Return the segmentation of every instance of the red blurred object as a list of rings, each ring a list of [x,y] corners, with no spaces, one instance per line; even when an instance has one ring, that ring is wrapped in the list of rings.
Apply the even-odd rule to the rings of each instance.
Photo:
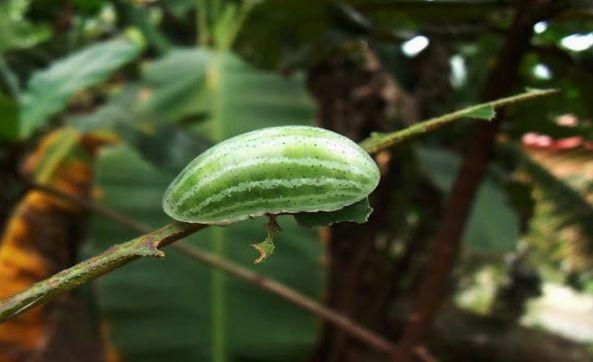
[[[560,151],[581,148],[588,150],[593,150],[593,141],[586,140],[581,136],[576,136],[564,138],[556,140],[549,136],[533,132],[529,132],[522,136],[522,145],[527,148],[537,149],[556,150]]]

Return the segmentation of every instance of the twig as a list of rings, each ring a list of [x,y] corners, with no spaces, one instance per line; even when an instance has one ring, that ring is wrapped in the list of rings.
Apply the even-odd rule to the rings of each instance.
[[[126,243],[116,245],[99,255],[78,264],[34,285],[30,288],[9,298],[0,301],[0,323],[53,298],[75,287],[88,282],[142,256],[163,256],[162,252],[157,249],[207,227],[208,225],[172,223],[156,231],[146,234]],[[412,131],[408,129],[387,134],[380,137],[373,137],[361,144],[370,154],[408,140],[414,137],[422,135],[431,130],[441,127],[465,116],[479,108],[486,106],[498,107],[503,105],[525,101],[538,97],[553,94],[552,90],[526,92],[516,96],[482,104],[457,111],[447,115],[415,125]]]
[[[327,321],[332,323],[348,333],[352,336],[366,343],[379,351],[390,353],[394,351],[394,346],[388,341],[379,335],[358,324],[353,320],[330,309],[318,303],[312,299],[279,282],[242,267],[227,260],[220,258],[216,255],[191,246],[185,243],[179,243],[172,246],[177,249],[209,265],[217,268],[227,273],[240,279],[255,285],[264,290],[270,292]]]
[[[109,219],[138,232],[143,233],[148,233],[152,228],[148,225],[138,221],[114,210],[100,206],[95,203],[79,197],[71,195],[49,186],[27,180],[23,180],[27,188],[38,190],[70,202],[107,219]]]
[[[311,313],[316,316],[333,324],[379,351],[389,353],[393,351],[394,347],[388,340],[358,324],[349,318],[322,305],[312,299],[273,279],[265,277],[255,272],[216,255],[181,241],[171,245],[171,247],[211,267],[221,270],[230,275],[247,282],[253,284],[262,289],[280,297]],[[150,232],[150,227],[123,214],[81,198],[67,194],[57,189],[36,183],[28,182],[29,188],[36,189],[71,202],[83,208],[141,233]]]
[[[494,109],[513,104],[527,101],[532,99],[557,93],[558,91],[554,89],[547,89],[545,90],[534,90],[509,97],[487,102],[472,106],[441,116],[418,123],[402,130],[386,134],[381,134],[376,136],[372,136],[361,142],[361,146],[368,152],[372,154],[384,149],[392,147],[408,140],[430,132],[447,125],[458,120],[469,117],[477,111],[490,106]]]
[[[164,257],[164,253],[158,249],[204,228],[208,225],[173,222],[161,228],[124,243],[113,246],[104,252],[60,272],[47,279],[39,282],[22,292],[0,301],[0,323],[1,323],[26,311],[63,293],[97,278],[132,261],[141,257]]]

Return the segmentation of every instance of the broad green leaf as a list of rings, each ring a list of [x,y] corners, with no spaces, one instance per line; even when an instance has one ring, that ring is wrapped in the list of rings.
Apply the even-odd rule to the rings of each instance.
[[[140,54],[141,46],[136,42],[124,39],[115,39],[90,46],[54,63],[46,69],[37,72],[31,77],[21,102],[22,111],[20,137],[27,137],[36,129],[49,120],[51,116],[62,110],[67,104],[71,97],[79,91],[102,82],[118,68],[134,59]]]
[[[463,239],[466,245],[472,250],[482,252],[505,252],[514,250],[519,236],[519,222],[517,214],[509,205],[504,191],[499,187],[490,174],[485,179],[478,191]],[[447,193],[450,189],[457,174],[460,164],[460,158],[446,151],[427,148],[419,148],[418,153],[421,169],[441,191]]]
[[[100,311],[110,324],[112,342],[124,361],[186,361],[211,360],[211,289],[210,269],[190,258],[169,248],[165,260],[141,260],[103,277],[95,283]],[[290,304],[249,284],[229,278],[226,283],[226,306],[225,311],[228,360],[272,360],[281,361],[302,360],[310,350],[316,335],[316,325],[313,317]],[[264,218],[239,223],[223,229],[214,227],[191,237],[189,242],[206,249],[212,235],[224,230],[226,257],[286,284],[313,297],[319,296],[323,272],[320,260],[320,245],[312,231],[300,228],[287,216],[278,220],[283,229],[276,237],[276,252],[264,265],[252,266],[256,253],[249,244],[265,237]],[[164,190],[174,175],[156,169],[128,148],[120,147],[104,150],[97,161],[97,188],[101,204],[122,212],[155,227],[171,221],[161,210],[161,198]],[[116,242],[132,237],[134,233],[111,221],[96,216],[90,233],[92,241],[90,253],[94,254]]]
[[[93,112],[86,114],[67,117],[68,123],[81,132],[106,132],[115,134],[129,145],[134,145],[135,149],[146,159],[158,167],[171,172],[179,171],[196,156],[210,146],[211,142],[200,136],[184,131],[179,125],[163,124],[163,119],[156,114],[148,112],[141,107],[145,104],[140,100],[144,89],[134,83],[115,92],[106,103],[99,107]]]
[[[138,111],[138,99],[140,96],[140,87],[134,84],[130,84],[112,93],[107,101],[92,112],[79,115],[75,115],[67,116],[67,122],[82,133],[86,133],[98,131],[112,131],[119,130],[123,127],[132,128],[142,128],[149,120],[141,117]]]
[[[201,125],[200,130],[212,136],[214,141],[219,141],[223,139],[255,129],[273,126],[296,124],[310,124],[313,118],[313,106],[304,89],[304,81],[302,75],[296,74],[291,77],[283,77],[277,74],[256,69],[233,54],[224,52],[213,55],[208,65],[206,82],[208,99],[207,109],[210,116],[208,120]]]
[[[176,172],[184,167],[198,155],[207,149],[212,144],[204,138],[194,134],[189,133],[178,127],[166,125],[156,126],[153,128],[152,132],[137,132],[135,136],[130,138],[135,148],[142,156],[145,159],[160,169],[170,172]],[[168,147],[162,147],[165,143]]]
[[[309,123],[312,118],[312,104],[305,94],[302,77],[284,78],[276,74],[257,70],[230,52],[215,52],[210,56],[207,66],[204,86],[208,102],[205,106],[208,116],[207,120],[199,124],[197,130],[200,134],[209,135],[211,140],[215,142],[255,129],[290,124]],[[212,271],[213,297],[211,301],[214,310],[212,330],[213,339],[212,350],[217,359],[224,359],[228,352],[231,338],[224,315],[229,301],[225,296],[226,281],[218,272]],[[228,254],[226,246],[234,236],[225,229],[212,235],[212,249],[220,255]],[[271,264],[270,260],[265,264]]]
[[[148,99],[140,107],[142,112],[159,114],[170,120],[179,120],[185,117],[201,113],[204,109],[204,79],[211,52],[201,49],[177,48],[172,50],[165,56],[144,67],[143,74],[144,85],[149,95]]]
[[[151,309],[142,309],[123,318],[119,314],[110,319],[115,343],[129,360],[165,359],[170,360],[208,359],[215,353],[219,358],[223,353],[231,360],[244,359],[259,360],[272,359],[281,360],[302,359],[313,342],[315,335],[313,320],[285,302],[209,270],[179,257],[171,268],[181,267],[186,274],[179,273],[162,279],[163,270],[140,266],[134,274],[121,275],[116,284],[107,284],[100,294],[102,298],[113,298],[112,303],[103,305],[104,311],[109,314],[127,303],[123,296],[135,300],[141,298],[152,304],[153,299],[139,296],[157,287],[145,282],[146,288],[131,297],[126,291],[137,289],[138,280],[157,280],[158,290],[150,292],[159,303],[171,304],[171,310],[160,315]],[[288,124],[309,123],[313,113],[300,76],[287,78],[255,69],[232,54],[190,50],[176,50],[145,68],[144,77],[149,96],[145,104],[140,105],[141,112],[148,115],[165,114],[171,121],[201,114],[205,119],[195,126],[196,138],[208,139],[212,143],[257,128]],[[105,154],[105,169],[99,169],[99,186],[108,204],[137,218],[157,225],[166,221],[161,209],[161,197],[165,187],[175,177],[171,167],[157,169],[128,150]],[[257,267],[258,271],[273,276],[306,293],[317,294],[322,280],[322,267],[316,264],[320,256],[320,244],[314,243],[313,232],[298,228],[291,218],[279,219],[283,232],[277,234],[275,254],[263,265]],[[266,221],[262,218],[224,228],[213,228],[206,230],[195,237],[225,256],[250,266],[257,254],[250,244],[262,240],[266,233],[263,225]],[[126,337],[143,331],[149,322],[158,330],[159,337],[148,341]],[[156,150],[176,146],[178,142],[161,142],[156,139],[147,146],[163,156],[171,153]],[[120,240],[119,236],[111,231],[99,234],[101,240]],[[165,283],[169,278],[176,284],[189,277],[189,285],[177,286]],[[171,339],[180,344],[172,346],[161,342]],[[184,334],[178,338],[169,338],[175,333]],[[193,158],[198,154],[186,154],[182,156]],[[157,164],[158,159],[145,152]],[[189,293],[179,295],[171,290]],[[178,312],[186,316],[181,321]],[[184,165],[178,165],[177,173]]]
[[[297,222],[300,226],[311,228],[312,227],[323,227],[342,222],[348,222],[365,223],[373,210],[369,203],[369,199],[365,197],[365,199],[343,208],[332,212],[321,212],[303,213],[295,214],[294,217]]]

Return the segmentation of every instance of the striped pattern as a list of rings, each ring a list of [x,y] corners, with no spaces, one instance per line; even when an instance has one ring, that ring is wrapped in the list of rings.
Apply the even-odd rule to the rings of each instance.
[[[168,215],[179,221],[222,225],[249,218],[269,214],[327,211],[334,211],[361,200],[374,190],[379,181],[379,170],[370,156],[351,140],[333,132],[320,128],[304,126],[287,126],[262,129],[237,136],[220,143],[198,156],[182,171],[166,190],[163,201],[163,208]]]

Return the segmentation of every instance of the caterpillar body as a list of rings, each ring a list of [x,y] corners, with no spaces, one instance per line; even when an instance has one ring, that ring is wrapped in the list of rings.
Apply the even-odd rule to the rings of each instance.
[[[350,139],[325,129],[307,126],[283,126],[262,129],[235,136],[212,147],[194,159],[171,183],[164,194],[163,208],[170,217],[185,222],[223,225],[262,215],[324,211],[334,211],[362,200],[377,187],[380,177],[378,167],[370,156]]]

